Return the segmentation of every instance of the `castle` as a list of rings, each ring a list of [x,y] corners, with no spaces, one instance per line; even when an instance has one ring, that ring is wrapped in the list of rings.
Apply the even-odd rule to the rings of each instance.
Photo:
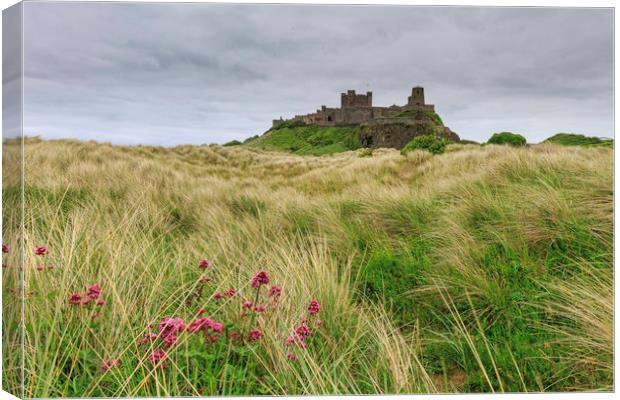
[[[355,125],[384,118],[391,118],[408,111],[435,112],[434,105],[425,104],[424,93],[424,88],[420,87],[414,87],[411,92],[406,105],[402,106],[393,105],[388,107],[378,107],[372,105],[372,91],[365,94],[358,94],[353,90],[349,90],[345,93],[341,93],[341,104],[340,108],[334,108],[323,106],[314,113],[303,115],[298,115],[286,121],[292,121],[321,126]],[[273,127],[275,128],[285,120],[281,118],[273,121]]]
[[[290,122],[302,125],[313,125],[322,127],[341,126],[359,127],[359,138],[361,146],[371,148],[388,147],[400,149],[417,136],[426,135],[431,135],[444,138],[451,141],[460,141],[458,135],[443,125],[441,118],[436,114],[434,106],[425,103],[423,87],[413,87],[406,105],[401,106],[377,107],[372,105],[372,91],[365,94],[357,94],[353,89],[341,94],[341,108],[333,108],[323,106],[314,113],[303,115],[298,115],[288,120],[279,119],[273,121],[272,129],[277,129],[281,126],[286,127]]]

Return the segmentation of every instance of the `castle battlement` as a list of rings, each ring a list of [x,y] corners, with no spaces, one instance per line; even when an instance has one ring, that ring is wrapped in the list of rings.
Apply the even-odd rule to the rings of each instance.
[[[357,94],[355,90],[349,90],[345,93],[341,93],[341,101],[340,108],[334,108],[323,105],[316,112],[304,115],[296,115],[294,118],[286,120],[281,119],[277,120],[273,120],[273,128],[286,121],[292,121],[323,126],[353,125],[371,121],[375,119],[393,117],[408,110],[434,112],[434,105],[425,104],[424,95],[424,89],[418,86],[413,88],[407,102],[404,106],[393,105],[388,107],[377,107],[372,105],[372,98],[373,94],[369,91],[364,94]]]
[[[341,108],[361,108],[372,107],[372,92],[367,92],[365,95],[361,94],[356,94],[355,90],[348,90],[347,93],[341,93]]]

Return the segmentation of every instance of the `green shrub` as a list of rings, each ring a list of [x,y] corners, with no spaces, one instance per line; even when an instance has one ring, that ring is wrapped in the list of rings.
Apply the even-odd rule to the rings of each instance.
[[[239,141],[237,140],[233,140],[224,144],[223,146],[227,147],[231,146],[235,146],[243,144]]]
[[[527,143],[526,138],[519,134],[508,132],[501,132],[499,133],[494,133],[487,143],[490,144],[498,144],[502,145],[505,144],[515,146],[523,146]]]
[[[401,154],[404,155],[414,150],[420,149],[429,151],[433,154],[441,154],[445,151],[446,145],[445,139],[436,137],[431,135],[422,135],[416,137],[412,140],[401,150]]]

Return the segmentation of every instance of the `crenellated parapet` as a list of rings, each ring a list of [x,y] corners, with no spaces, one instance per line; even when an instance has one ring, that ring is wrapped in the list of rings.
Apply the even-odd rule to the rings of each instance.
[[[400,106],[394,105],[387,107],[377,107],[372,105],[372,98],[373,94],[369,91],[364,94],[359,94],[354,90],[349,90],[345,93],[341,93],[341,104],[340,108],[334,108],[323,105],[313,113],[302,115],[297,115],[293,118],[288,120],[273,120],[273,127],[287,121],[311,125],[330,126],[361,124],[375,119],[395,117],[404,112],[422,111],[425,112],[434,112],[434,106],[429,104],[425,104],[424,95],[424,89],[418,86],[413,88],[406,105]]]

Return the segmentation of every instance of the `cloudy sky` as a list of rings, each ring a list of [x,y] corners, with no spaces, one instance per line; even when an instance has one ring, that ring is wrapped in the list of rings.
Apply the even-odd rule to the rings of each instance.
[[[506,130],[523,133],[533,143],[560,131],[613,137],[613,15],[611,9],[475,8],[357,6],[74,3],[29,3],[24,7],[24,133],[49,138],[78,138],[129,144],[219,143],[263,133],[275,118],[310,112],[322,105],[338,106],[342,90],[373,91],[375,105],[405,104],[413,86],[425,86],[427,102],[435,105],[445,124],[465,139],[486,140],[493,132]]]

